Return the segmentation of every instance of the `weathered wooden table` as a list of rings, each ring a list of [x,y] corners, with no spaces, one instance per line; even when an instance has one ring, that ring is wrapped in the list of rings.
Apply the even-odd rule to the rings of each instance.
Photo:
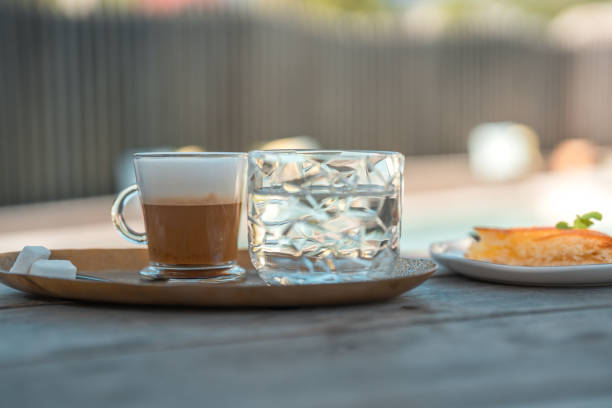
[[[218,407],[444,407],[599,407],[612,406],[612,287],[561,289],[503,286],[468,280],[444,270],[418,288],[390,302],[352,307],[239,310],[188,309],[99,305],[29,297],[0,284],[0,407],[58,406],[109,407],[170,407],[179,404]]]

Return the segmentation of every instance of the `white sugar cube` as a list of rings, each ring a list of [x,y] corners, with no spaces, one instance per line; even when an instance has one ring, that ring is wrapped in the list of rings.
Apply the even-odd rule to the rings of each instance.
[[[39,260],[44,260],[48,259],[51,253],[50,250],[42,246],[25,246],[19,254],[11,269],[10,268],[10,273],[25,274],[29,273],[31,267],[33,263]]]
[[[31,266],[30,273],[31,275],[65,279],[76,279],[77,268],[69,261],[65,260],[38,260]]]

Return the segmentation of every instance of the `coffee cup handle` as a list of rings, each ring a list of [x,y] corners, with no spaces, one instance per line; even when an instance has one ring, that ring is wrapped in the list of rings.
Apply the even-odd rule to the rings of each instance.
[[[126,222],[123,215],[124,209],[127,203],[139,193],[138,186],[135,184],[126,188],[119,193],[112,206],[111,213],[112,222],[119,233],[127,240],[133,243],[140,244],[147,244],[147,238],[146,233],[141,233],[133,230]]]

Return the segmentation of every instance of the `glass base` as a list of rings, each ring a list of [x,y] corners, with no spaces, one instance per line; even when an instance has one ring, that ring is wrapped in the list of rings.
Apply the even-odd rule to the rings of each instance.
[[[176,282],[185,283],[189,282],[204,283],[218,283],[237,282],[243,280],[246,275],[246,270],[233,262],[219,266],[202,266],[196,265],[192,266],[176,265],[164,265],[152,263],[140,271],[140,275],[147,280]]]
[[[283,286],[288,285],[319,284],[366,281],[369,281],[374,279],[369,272],[365,271],[364,272],[342,273],[318,273],[298,272],[271,270],[265,270],[258,271],[258,275],[267,283],[273,285],[279,285]]]
[[[268,255],[261,257],[251,256],[259,276],[267,283],[273,285],[289,285],[312,284],[334,283],[368,281],[388,278],[393,276],[393,272],[397,257],[394,253],[372,259],[351,258],[347,259],[333,259],[334,269],[326,267],[329,263],[318,261],[313,262],[306,258],[291,258],[280,256]]]

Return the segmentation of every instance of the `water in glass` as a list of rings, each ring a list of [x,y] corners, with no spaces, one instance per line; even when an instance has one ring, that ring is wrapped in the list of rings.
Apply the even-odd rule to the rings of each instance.
[[[282,284],[336,282],[340,281],[373,279],[385,274],[395,260],[398,251],[401,202],[401,173],[404,158],[398,154],[348,152],[343,155],[337,152],[287,152],[275,155],[269,151],[250,156],[249,173],[249,241],[252,260],[261,276],[268,282]]]

